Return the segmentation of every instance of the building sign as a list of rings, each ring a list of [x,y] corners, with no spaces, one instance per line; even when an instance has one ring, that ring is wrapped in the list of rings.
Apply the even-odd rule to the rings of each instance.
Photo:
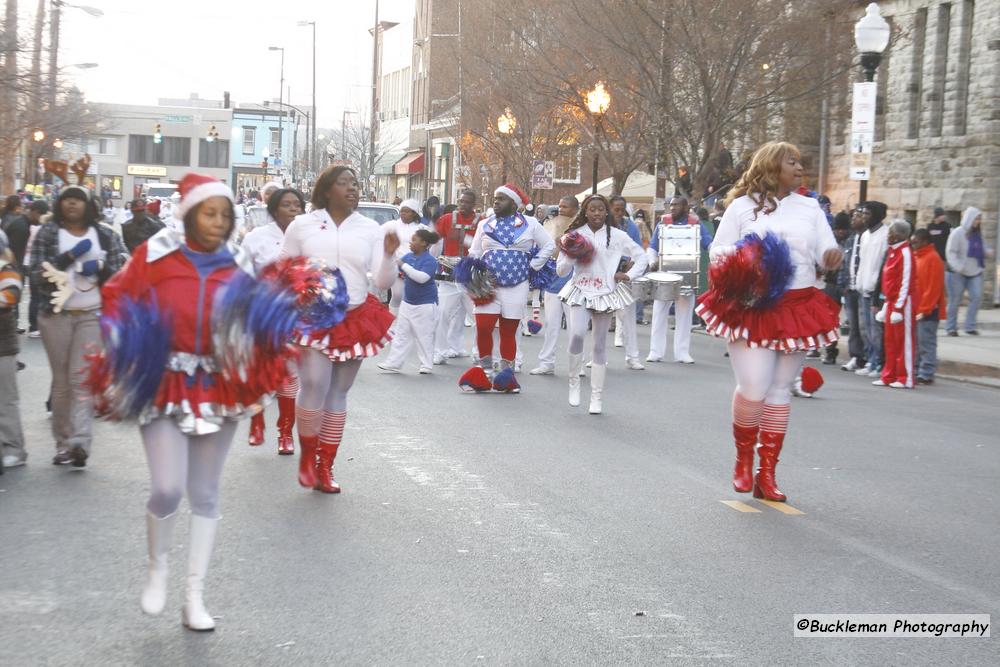
[[[554,181],[555,161],[533,160],[532,166],[531,189],[553,189],[554,185]]]
[[[852,108],[851,155],[849,170],[851,180],[869,180],[871,172],[871,158],[874,139],[877,93],[877,84],[873,82],[854,82]]]
[[[165,118],[165,122],[170,123],[192,123],[192,116],[186,115],[166,115]]]
[[[166,167],[162,167],[138,165],[128,165],[127,172],[130,175],[156,177],[166,177],[167,173]]]

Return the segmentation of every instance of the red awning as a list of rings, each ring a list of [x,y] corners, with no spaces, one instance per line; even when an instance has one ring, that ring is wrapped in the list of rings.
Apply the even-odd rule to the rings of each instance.
[[[406,156],[394,164],[393,173],[397,175],[405,175],[422,173],[424,169],[424,153],[420,152],[415,154]]]

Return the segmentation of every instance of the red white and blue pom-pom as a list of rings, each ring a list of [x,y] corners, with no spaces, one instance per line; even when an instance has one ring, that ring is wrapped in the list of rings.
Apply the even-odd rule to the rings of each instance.
[[[455,281],[463,285],[475,305],[484,305],[492,302],[496,297],[495,277],[483,260],[465,256],[456,266],[454,272]]]
[[[252,375],[255,384],[274,385],[280,378],[262,378],[256,376],[264,369],[278,373],[283,366],[275,360],[289,356],[289,344],[299,324],[299,312],[295,296],[275,282],[255,279],[239,270],[215,298],[212,311],[214,351],[222,373],[226,378],[239,380],[246,383]]]
[[[787,243],[775,234],[768,232],[762,237],[754,233],[749,234],[737,243],[735,251],[720,258],[711,264],[709,275],[712,288],[723,299],[738,309],[766,309],[774,305],[786,292],[795,272]]]
[[[543,267],[537,270],[529,268],[529,285],[530,289],[540,289],[545,290],[559,279],[556,269],[556,261],[550,258]],[[532,259],[537,255],[538,249],[537,246],[532,252]]]
[[[519,393],[521,389],[513,369],[508,367],[496,374],[493,381],[493,390],[497,392],[506,393]]]
[[[300,324],[299,329],[301,333],[329,329],[341,323],[345,319],[349,303],[349,296],[345,281],[339,269],[331,269],[321,259],[304,257],[284,258],[261,269],[260,278],[275,282],[295,297],[295,302],[300,314]]]
[[[527,327],[529,332],[533,335],[537,335],[541,331],[543,327],[543,323],[536,319],[532,319],[527,322]]]
[[[578,231],[574,230],[566,233],[558,240],[557,244],[560,250],[570,257],[574,259],[581,265],[588,265],[593,259],[595,250],[591,242]]]
[[[484,369],[479,366],[474,366],[465,372],[459,379],[459,385],[463,391],[474,392],[489,392],[492,388],[492,384]]]
[[[96,408],[101,415],[113,420],[137,419],[154,400],[158,392],[172,347],[172,327],[167,315],[158,308],[154,293],[150,298],[136,301],[126,296],[121,298],[114,316],[104,315],[101,320],[104,349],[102,353],[88,356],[90,367],[86,384],[96,398]]]

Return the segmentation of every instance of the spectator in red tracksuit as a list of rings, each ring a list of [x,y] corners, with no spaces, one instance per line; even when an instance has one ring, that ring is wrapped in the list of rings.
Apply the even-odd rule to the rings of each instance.
[[[882,290],[885,297],[883,307],[876,317],[884,323],[884,340],[885,362],[880,379],[872,383],[877,386],[888,386],[894,388],[910,388],[914,386],[916,366],[916,303],[920,301],[917,289],[917,274],[909,239],[911,229],[909,223],[897,219],[890,226],[888,234],[888,250],[882,273]]]

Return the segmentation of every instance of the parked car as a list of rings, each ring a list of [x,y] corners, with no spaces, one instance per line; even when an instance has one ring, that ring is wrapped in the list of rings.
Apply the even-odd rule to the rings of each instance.
[[[399,208],[391,204],[372,202],[360,202],[356,210],[358,213],[376,221],[381,225],[391,220],[399,219]]]

